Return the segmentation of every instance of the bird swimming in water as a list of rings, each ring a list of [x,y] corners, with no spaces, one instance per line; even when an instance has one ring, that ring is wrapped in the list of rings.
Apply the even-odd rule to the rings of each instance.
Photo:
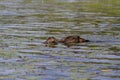
[[[45,42],[45,44],[51,44],[55,45],[59,42],[58,41],[55,37],[48,37],[48,38]]]
[[[64,38],[59,41],[63,43],[68,43],[66,44],[71,43],[78,43],[89,42],[89,40],[87,40],[78,36],[68,36]]]
[[[80,43],[89,42],[89,40],[87,40],[83,38],[82,38],[79,36],[69,36],[65,37],[63,39],[59,40],[54,37],[48,37],[48,38],[45,42],[45,44],[56,45],[59,43],[64,43],[62,44],[69,45],[75,43]]]

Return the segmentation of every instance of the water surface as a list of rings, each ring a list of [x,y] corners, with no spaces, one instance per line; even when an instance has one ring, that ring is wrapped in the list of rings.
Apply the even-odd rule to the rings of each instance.
[[[120,20],[120,1],[118,0],[115,1],[111,0],[106,0],[106,2],[103,0],[45,0],[47,1],[39,0],[0,0],[0,80],[119,80],[120,78]],[[59,44],[53,47],[49,46],[45,46],[43,43],[47,38],[53,36],[59,39],[71,35],[78,35],[91,41],[87,43],[80,43],[69,47],[65,45]]]

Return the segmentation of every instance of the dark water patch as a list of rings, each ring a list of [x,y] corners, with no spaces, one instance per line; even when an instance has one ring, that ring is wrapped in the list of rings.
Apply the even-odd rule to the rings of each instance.
[[[113,47],[109,48],[109,49],[115,52],[119,52],[120,50],[120,48],[118,47]]]
[[[120,28],[118,27],[114,27],[110,30],[116,31],[120,31]]]
[[[108,54],[113,55],[120,56],[120,53],[117,53],[113,52],[115,53],[110,53]]]

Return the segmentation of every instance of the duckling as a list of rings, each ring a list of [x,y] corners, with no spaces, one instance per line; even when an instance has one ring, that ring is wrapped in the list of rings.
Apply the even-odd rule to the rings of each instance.
[[[60,40],[61,43],[69,44],[72,43],[79,43],[88,42],[90,41],[83,38],[78,37],[80,36],[68,36]]]
[[[78,43],[79,41],[79,36],[68,36],[60,40],[61,43]]]
[[[48,38],[45,42],[45,44],[50,44],[55,45],[59,42],[58,41],[55,37],[48,37]]]

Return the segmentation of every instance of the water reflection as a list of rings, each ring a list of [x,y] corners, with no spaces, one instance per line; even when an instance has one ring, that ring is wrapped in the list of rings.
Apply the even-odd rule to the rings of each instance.
[[[95,1],[84,0],[49,0],[45,1],[41,0],[14,0],[16,1],[10,0],[1,0],[0,3],[0,80],[11,80],[15,79],[30,80],[72,80],[94,80],[98,79],[107,80],[120,80],[120,74],[119,76],[120,70],[119,64],[120,58],[120,37],[119,19],[120,19],[119,15],[118,4],[117,0],[115,1],[107,1],[104,4],[99,0]],[[60,44],[56,45],[45,45],[43,42],[49,37],[53,36],[59,39],[71,35],[78,35],[83,38],[90,40],[90,42],[85,43],[81,43],[69,45]],[[105,7],[110,4],[114,8]]]

